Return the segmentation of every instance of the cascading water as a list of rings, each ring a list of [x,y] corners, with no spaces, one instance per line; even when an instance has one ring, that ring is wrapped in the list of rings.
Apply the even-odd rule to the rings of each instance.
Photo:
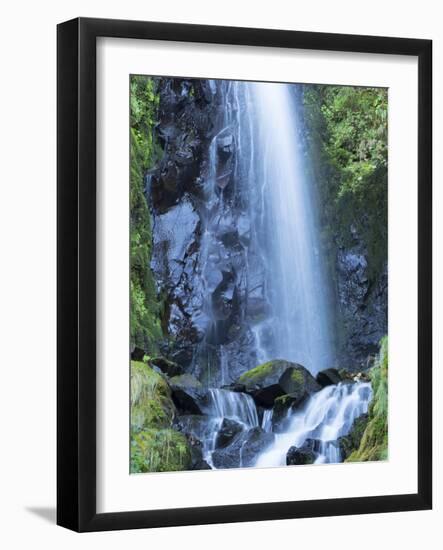
[[[230,82],[214,85],[221,98],[223,113],[218,130],[210,145],[208,175],[205,186],[205,203],[201,255],[202,276],[208,297],[223,281],[224,252],[217,236],[222,218],[225,214],[224,191],[227,176],[220,168],[217,147],[232,140],[235,148],[231,194],[241,197],[240,204],[247,205],[250,228],[250,236],[243,256],[246,267],[246,308],[240,314],[254,336],[249,351],[256,364],[278,358],[302,364],[313,374],[334,364],[333,341],[329,308],[328,280],[324,270],[314,196],[303,149],[297,106],[298,97],[293,86],[275,83]],[[272,444],[263,449],[255,463],[259,467],[285,465],[287,450],[293,446],[300,447],[308,438],[316,440],[317,463],[333,463],[341,460],[337,439],[348,433],[355,418],[367,411],[371,396],[370,384],[356,382],[327,387],[310,397],[302,408],[288,414],[285,432],[276,434]],[[240,424],[244,432],[259,426],[259,419],[254,401],[248,394],[211,388],[207,413],[211,419],[202,437],[204,458],[212,468],[217,437],[225,418]],[[206,336],[197,354],[198,360],[206,356],[209,369],[218,370],[218,378],[211,376],[221,386],[227,383],[230,370],[225,348],[224,316],[214,306],[212,300],[206,299],[204,311],[209,320]],[[273,431],[272,410],[263,410],[259,430],[269,433]]]
[[[256,407],[252,397],[244,393],[231,391],[220,389],[210,389],[211,411],[215,412],[215,416],[219,418],[225,418],[233,420],[249,428],[259,425]]]
[[[225,419],[231,420],[240,425],[243,431],[256,427],[259,423],[256,406],[251,396],[240,392],[234,392],[222,389],[211,389],[209,392],[209,404],[206,411],[211,415],[211,419],[208,425],[210,429],[206,428],[205,433],[200,435],[203,445],[203,456],[206,462],[213,468],[212,453],[214,452],[218,435]]]
[[[258,459],[255,466],[260,467],[266,467],[286,465],[286,457],[288,449],[292,446],[301,447],[307,439],[315,439],[318,443],[316,463],[335,463],[341,461],[340,451],[336,443],[339,437],[348,434],[354,420],[367,411],[372,395],[370,383],[357,383],[350,384],[340,384],[327,387],[312,396],[303,408],[290,415],[288,427],[284,433],[276,435],[274,444],[264,451]]]

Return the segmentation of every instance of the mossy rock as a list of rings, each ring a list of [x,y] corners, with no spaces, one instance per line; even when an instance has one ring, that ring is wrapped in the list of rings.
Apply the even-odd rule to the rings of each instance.
[[[273,406],[274,402],[277,398],[286,394],[292,396],[293,401],[301,401],[306,396],[320,389],[320,386],[306,368],[298,364],[283,360],[273,360],[258,366],[246,372],[239,378],[238,383],[243,384],[246,392],[253,396],[257,404],[268,408]]]
[[[176,376],[172,377],[169,381],[170,387],[176,387],[194,389],[199,389],[199,390],[203,388],[203,386],[199,380],[192,375],[188,374],[183,374]]]
[[[188,414],[199,415],[204,414],[207,393],[200,381],[190,374],[185,374],[173,377],[169,381],[172,392],[172,397],[176,406],[179,410],[181,414]]]
[[[388,341],[386,336],[380,341],[380,351],[375,365],[370,372],[370,376],[373,394],[373,398],[369,407],[369,421],[363,433],[359,447],[350,454],[346,461],[351,462],[369,461],[386,460],[388,456]]]
[[[154,428],[160,429],[170,427],[175,415],[176,410],[171,397],[171,391],[165,379],[146,364],[141,362],[131,361],[131,428],[137,431]]]
[[[163,472],[187,470],[191,468],[191,449],[188,441],[185,435],[173,429],[166,429],[160,430],[151,429],[138,432],[133,432],[131,439],[131,473],[158,472]]]

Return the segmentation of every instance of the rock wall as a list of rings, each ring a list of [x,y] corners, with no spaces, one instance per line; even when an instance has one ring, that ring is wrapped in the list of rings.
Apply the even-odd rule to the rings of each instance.
[[[247,296],[245,268],[250,229],[247,214],[247,200],[234,190],[238,181],[236,143],[230,127],[226,128],[226,110],[223,101],[223,84],[203,80],[159,79],[159,123],[156,134],[163,151],[162,159],[157,168],[148,175],[146,191],[153,217],[153,253],[151,265],[161,295],[165,304],[162,320],[163,331],[167,336],[162,344],[162,352],[209,385],[218,385],[232,381],[255,364],[252,333],[244,321]]]

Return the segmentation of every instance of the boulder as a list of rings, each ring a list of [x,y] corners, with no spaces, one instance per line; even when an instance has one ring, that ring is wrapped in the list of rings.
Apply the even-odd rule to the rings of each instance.
[[[156,367],[169,377],[177,376],[183,374],[183,367],[177,363],[163,357],[158,357],[153,359],[151,358],[149,362],[151,366]]]
[[[220,427],[217,433],[215,444],[215,448],[221,448],[225,447],[230,444],[234,437],[242,431],[243,427],[237,422],[233,420],[228,418],[224,418]]]
[[[316,377],[317,382],[323,387],[331,385],[335,385],[342,381],[340,374],[337,369],[329,368],[319,372]]]
[[[175,376],[170,379],[169,383],[172,393],[173,400],[180,412],[184,413],[202,415],[206,399],[206,391],[198,380],[193,376],[189,374],[182,374],[184,375]]]
[[[228,446],[215,450],[212,455],[212,462],[216,468],[232,468],[253,466],[259,455],[263,450],[273,443],[275,437],[274,434],[266,432],[257,426],[249,430],[243,431],[233,438]]]
[[[276,398],[285,395],[290,395],[293,403],[300,403],[309,395],[322,388],[316,381],[306,368],[301,365],[282,360],[273,360],[252,369],[241,375],[237,383],[244,384],[246,392],[252,395],[257,404],[266,408],[272,407]]]
[[[308,439],[299,447],[293,446],[288,450],[286,458],[286,465],[300,465],[313,464],[318,454],[316,450],[318,447],[318,441],[314,439]]]

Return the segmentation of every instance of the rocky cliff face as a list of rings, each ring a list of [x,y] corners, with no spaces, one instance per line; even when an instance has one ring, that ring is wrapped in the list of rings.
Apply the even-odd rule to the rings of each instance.
[[[381,338],[387,333],[387,289],[388,285],[387,264],[385,263],[381,272],[372,281],[369,273],[368,256],[365,244],[356,234],[353,246],[347,248],[343,247],[338,248],[336,259],[337,275],[337,298],[340,320],[342,324],[342,344],[339,354],[340,365],[345,368],[356,371],[372,366],[372,360],[378,352]]]
[[[162,321],[164,333],[168,335],[162,345],[163,353],[208,384],[215,385],[231,382],[242,372],[254,366],[253,339],[250,329],[244,321],[248,296],[245,269],[250,229],[247,213],[248,201],[234,190],[239,176],[236,170],[236,146],[231,124],[226,126],[225,110],[220,107],[224,91],[222,84],[196,80],[165,79],[159,82],[160,104],[159,123],[156,132],[163,151],[163,157],[158,167],[147,178],[147,197],[150,202],[153,219],[153,253],[151,265],[159,290],[165,304]]]

